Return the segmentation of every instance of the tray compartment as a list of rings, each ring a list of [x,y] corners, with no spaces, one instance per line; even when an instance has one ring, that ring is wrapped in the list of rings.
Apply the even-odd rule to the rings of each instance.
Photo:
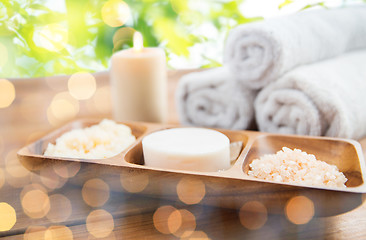
[[[238,156],[235,160],[231,162],[231,168],[239,158],[244,149],[248,142],[249,136],[242,131],[219,130],[216,130],[224,134],[229,138],[230,142],[230,143],[237,142],[242,142],[242,148]],[[143,151],[142,148],[142,140],[140,140],[136,145],[127,152],[124,158],[125,161],[129,163],[141,165],[144,165]],[[168,128],[163,128],[166,129],[170,129]]]
[[[282,149],[282,147],[287,147],[292,149],[296,148],[306,152],[309,154],[313,154],[317,159],[337,166],[340,171],[346,176],[348,180],[345,185],[348,187],[357,187],[363,184],[364,182],[361,169],[360,161],[360,157],[354,144],[353,144],[348,140],[311,137],[288,136],[282,135],[264,135],[256,138],[251,147],[244,161],[243,168],[244,173],[247,174],[249,170],[249,165],[254,159],[258,159],[265,154],[274,154]]]
[[[72,122],[50,133],[34,143],[29,145],[29,149],[32,154],[39,155],[43,155],[49,143],[55,144],[57,138],[58,138],[65,133],[75,129],[78,129],[90,127],[94,125],[99,124],[100,121],[94,120],[89,120],[85,119],[87,120],[80,120]],[[138,139],[147,131],[147,126],[142,123],[130,122],[125,122],[121,124],[123,124],[130,127],[133,135]]]

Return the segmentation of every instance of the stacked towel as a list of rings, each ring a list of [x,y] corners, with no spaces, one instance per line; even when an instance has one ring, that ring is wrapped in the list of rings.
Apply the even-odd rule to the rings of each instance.
[[[194,73],[183,77],[177,90],[177,105],[181,123],[191,125],[235,129],[247,129],[254,120],[254,100],[258,92],[262,91],[255,103],[256,118],[260,131],[356,138],[366,135],[366,111],[361,109],[366,97],[361,91],[362,87],[366,89],[366,80],[363,76],[366,68],[363,49],[366,49],[366,7],[306,11],[288,16],[238,26],[231,31],[225,45],[224,58],[224,67],[199,73]],[[357,50],[361,52],[337,58],[337,57]]]
[[[305,11],[293,15],[271,19],[264,21],[241,25],[231,31],[227,40],[224,53],[224,64],[230,67],[234,75],[238,77],[242,83],[251,88],[259,89],[297,66],[315,62],[321,60],[334,57],[349,51],[361,48],[366,48],[366,7],[360,7],[356,8],[351,8],[324,10]]]
[[[254,113],[253,104],[255,93],[251,90],[243,89],[235,84],[234,78],[226,67],[222,67],[206,71],[188,74],[182,77],[179,83],[176,94],[176,99],[178,112],[181,123],[185,125],[191,125],[217,128],[244,129],[248,128],[254,118]]]
[[[319,135],[359,139],[366,135],[366,50],[346,54],[336,58],[296,68],[286,74],[277,81],[273,83],[261,91],[255,101],[256,117],[259,128],[263,131],[284,133],[286,134]]]

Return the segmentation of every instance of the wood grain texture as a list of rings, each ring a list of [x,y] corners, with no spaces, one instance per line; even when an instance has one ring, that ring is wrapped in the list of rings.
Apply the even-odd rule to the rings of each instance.
[[[153,220],[154,213],[161,206],[169,205],[179,209],[185,209],[191,212],[195,217],[196,226],[195,230],[204,232],[211,239],[330,239],[366,239],[366,232],[363,226],[366,222],[366,208],[364,204],[354,209],[348,207],[360,202],[362,196],[358,194],[354,200],[340,198],[336,196],[329,196],[328,204],[344,205],[344,213],[336,216],[326,217],[313,217],[306,224],[298,225],[290,221],[283,210],[278,214],[267,213],[267,218],[264,225],[255,230],[251,230],[242,224],[240,220],[240,210],[220,208],[214,206],[198,204],[188,205],[181,201],[175,193],[170,200],[138,194],[111,191],[108,201],[100,207],[92,207],[85,203],[82,196],[82,188],[75,185],[75,179],[71,178],[63,185],[55,189],[46,187],[40,175],[29,172],[25,173],[17,159],[15,153],[24,146],[36,140],[57,129],[65,123],[75,119],[94,119],[111,118],[110,103],[105,99],[105,109],[96,108],[94,103],[95,97],[88,100],[79,101],[79,111],[75,117],[55,125],[49,122],[47,118],[47,110],[54,96],[60,92],[67,91],[67,75],[53,78],[19,79],[12,81],[16,90],[16,98],[11,106],[0,110],[0,202],[7,202],[16,210],[17,221],[13,228],[8,231],[0,232],[0,236],[9,239],[23,239],[23,235],[29,226],[34,225],[46,228],[56,225],[63,225],[68,227],[72,232],[74,239],[93,239],[87,229],[86,219],[93,210],[104,209],[114,217],[114,229],[109,239],[180,239],[173,234],[162,234],[156,230]],[[47,189],[48,197],[58,193],[69,199],[72,204],[72,215],[65,220],[58,222],[51,222],[47,216],[40,218],[32,218],[25,213],[22,206],[22,190],[31,183],[41,185]],[[174,94],[178,79],[189,71],[170,71],[169,76],[169,123],[178,124],[178,119],[175,109]],[[226,194],[228,185],[223,184],[218,188],[211,187],[217,185],[216,177],[208,177],[207,186],[215,199]],[[95,74],[98,89],[104,88],[108,92],[108,73]],[[94,172],[94,177],[106,176],[103,181],[108,181],[108,171]],[[264,198],[268,198],[268,194],[264,193],[261,197],[253,195],[250,201],[260,201]],[[172,182],[173,189],[176,176],[168,172],[165,177]],[[364,154],[366,153],[366,138],[359,140]],[[357,166],[351,164],[344,167],[357,171]],[[268,138],[264,140],[271,142],[275,149],[275,139]],[[248,159],[260,153],[248,153]],[[115,186],[109,187],[122,188],[121,183],[117,182]],[[56,207],[50,208],[61,212],[65,209]],[[164,192],[170,186],[163,186],[159,189]],[[154,182],[158,176],[152,175],[151,181]],[[286,193],[278,192],[276,194],[286,197]],[[79,172],[80,176],[88,172],[83,172],[82,167]],[[254,210],[253,217],[253,223],[257,218]],[[298,191],[299,195],[307,194],[303,191]],[[271,189],[272,185],[268,184],[265,189]],[[258,142],[253,144],[260,146],[264,143]],[[360,178],[356,176],[357,181],[353,184],[357,185]],[[231,195],[234,202],[236,195]],[[263,186],[255,185],[255,189]],[[205,201],[210,202],[209,197]],[[239,193],[236,197],[241,198]]]

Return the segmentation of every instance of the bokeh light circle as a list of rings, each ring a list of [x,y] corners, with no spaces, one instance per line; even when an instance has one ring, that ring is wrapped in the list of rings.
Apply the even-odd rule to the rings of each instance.
[[[194,215],[189,211],[185,209],[181,209],[177,211],[179,211],[182,219],[181,221],[182,221],[181,225],[178,230],[173,233],[175,236],[183,238],[189,237],[195,230],[196,228],[196,219]]]
[[[10,106],[13,102],[15,98],[16,94],[14,85],[8,80],[4,79],[0,79],[0,108],[5,108]]]
[[[70,93],[75,99],[80,100],[84,100],[88,99],[92,97],[96,90],[96,82],[95,78],[92,74],[85,72],[77,72],[79,73],[72,74],[68,81],[68,89]]]
[[[268,218],[267,209],[261,202],[255,201],[249,201],[244,204],[241,208],[239,214],[240,221],[242,225],[248,229],[252,230],[256,230],[261,228],[266,222]]]
[[[182,216],[180,211],[179,210],[175,210],[169,215],[167,223],[169,232],[172,233],[174,233],[181,227],[182,223]]]
[[[16,213],[13,207],[7,203],[5,202],[0,202],[0,232],[3,231],[7,231],[9,230],[15,225],[16,221]]]
[[[71,118],[74,116],[74,112],[73,110],[71,111],[67,109],[73,109],[73,104],[69,101],[65,99],[57,99],[53,101],[52,100],[51,109],[52,113],[57,119],[61,119],[66,118],[66,119]]]
[[[45,240],[56,240],[60,239],[65,240],[71,240],[73,239],[73,235],[71,230],[67,227],[62,225],[54,225],[56,226],[51,226],[44,232],[44,236]]]
[[[181,225],[181,216],[179,211],[179,214],[176,214],[177,209],[172,206],[168,205],[167,205],[159,207],[153,214],[153,219],[154,227],[160,232],[164,234],[169,234],[174,233],[171,231],[175,231],[178,230]],[[175,221],[173,224],[173,222],[169,222],[169,217],[170,219],[170,221]],[[170,217],[173,213],[175,214],[171,217],[171,219]]]
[[[112,232],[114,228],[114,223],[113,216],[108,212],[102,209],[98,209],[91,212],[88,216],[86,220],[86,225],[88,232],[92,235],[97,238],[103,238],[109,236]]]
[[[61,194],[54,194],[49,197],[50,203],[50,210],[47,214],[47,218],[52,222],[61,222],[65,221],[71,216],[72,212],[72,206],[70,201],[68,198]]]
[[[102,8],[102,18],[104,22],[108,25],[112,27],[117,27],[121,26],[126,23],[129,18],[130,18],[131,14],[129,6],[124,1],[120,0],[110,0],[104,4]]]
[[[182,237],[181,240],[210,240],[210,239],[206,233],[202,231],[194,231],[192,234],[187,237]]]
[[[181,179],[177,185],[177,194],[180,200],[185,203],[188,204],[196,204],[200,202],[204,197],[206,192],[205,187],[205,185],[201,180],[197,179],[193,179],[186,177],[185,177]]]
[[[15,188],[22,188],[27,185],[30,184],[28,183],[32,180],[31,176],[33,176],[30,174],[25,177],[14,177],[7,172],[5,174],[6,183],[12,187]]]
[[[130,17],[130,15],[131,15],[129,6],[124,1],[120,0],[108,0],[103,6],[101,12],[103,21],[108,25],[112,27],[118,27],[124,25]]]
[[[308,198],[304,196],[298,196],[291,198],[287,203],[285,208],[285,212],[286,216],[290,222],[294,223],[299,225],[308,223],[313,217],[315,212],[314,207],[314,203]]]
[[[180,13],[183,11],[187,10],[188,9],[187,2],[188,1],[176,0],[170,0],[170,3],[174,11],[179,14]]]
[[[47,110],[47,118],[50,124],[54,126],[57,126],[75,117],[79,111],[79,102],[67,92],[61,92],[54,96],[53,100],[52,100],[50,105]]]
[[[103,238],[96,237],[90,234],[88,235],[87,240],[113,240],[126,239],[123,237],[121,238],[120,236],[124,236],[125,236],[123,232],[121,234],[119,231],[117,236],[119,236],[118,239],[116,236],[115,232],[111,232],[107,237],[101,237]]]
[[[113,52],[114,52],[123,48],[123,45],[128,44],[126,45],[131,45],[133,41],[133,37],[136,30],[132,28],[128,27],[124,27],[120,28],[114,33],[113,38],[113,45],[114,47]]]
[[[5,178],[8,184],[13,187],[16,188],[21,188],[28,184],[30,184],[29,183],[31,179],[31,175],[29,171],[20,163],[18,158],[17,157],[17,149],[13,149],[8,152],[5,157]]]
[[[96,178],[87,181],[83,186],[82,191],[82,195],[84,202],[93,207],[99,207],[104,205],[108,200],[110,195],[108,183],[107,185],[103,180]]]
[[[47,193],[47,189],[43,186],[38,183],[31,183],[33,184],[29,184],[25,186],[24,187],[21,192],[20,194],[20,198],[22,199],[26,193],[32,190],[39,190],[45,193]]]
[[[144,173],[140,173],[138,174],[134,172],[128,173],[129,172],[125,172],[120,175],[120,179],[122,187],[127,191],[132,193],[136,193],[141,192],[146,188],[149,183],[149,178],[148,174]]]
[[[53,169],[56,174],[61,177],[66,179],[74,177],[80,170],[81,168],[81,163],[79,162],[68,162],[70,163],[55,164],[53,165]]]
[[[49,212],[50,208],[50,201],[47,193],[39,189],[34,189],[26,192],[21,198],[21,204],[25,213],[30,217],[33,218],[41,218],[45,216]]]
[[[57,175],[52,167],[48,167],[46,168],[42,168],[40,171],[40,179],[44,186],[45,186],[49,189],[52,190],[60,188],[67,182],[67,179],[65,178],[60,177]]]
[[[12,177],[17,178],[24,178],[29,176],[30,172],[20,163],[18,158],[17,157],[17,149],[15,149],[8,152],[5,158],[5,168],[6,170]]]
[[[23,236],[23,239],[26,240],[44,240],[45,238],[45,232],[47,229],[46,227],[42,226],[34,226],[32,225],[27,228]]]

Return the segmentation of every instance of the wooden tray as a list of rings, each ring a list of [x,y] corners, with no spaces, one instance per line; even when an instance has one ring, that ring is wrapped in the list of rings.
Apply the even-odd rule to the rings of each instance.
[[[42,156],[49,142],[54,143],[56,139],[64,133],[73,129],[88,127],[97,123],[101,120],[87,120],[76,120],[54,131],[35,142],[19,150],[18,156],[22,164],[30,170],[39,173],[41,169],[57,166],[66,166],[71,163],[79,162],[81,166],[78,174],[68,180],[82,186],[85,181],[94,178],[101,178],[115,191],[125,191],[120,182],[127,181],[135,181],[136,186],[142,186],[141,190],[129,190],[152,196],[178,200],[177,186],[182,179],[191,183],[199,183],[204,186],[204,198],[199,203],[239,209],[246,201],[258,201],[264,204],[269,212],[280,213],[291,198],[298,195],[306,196],[313,201],[316,215],[321,216],[335,215],[349,211],[362,204],[362,193],[366,193],[366,189],[364,181],[365,171],[365,164],[360,144],[353,140],[318,137],[310,137],[272,134],[252,131],[241,131],[217,130],[228,136],[231,142],[241,141],[243,145],[242,151],[229,170],[217,172],[202,172],[173,170],[149,167],[143,165],[143,158],[141,140],[144,136],[154,131],[178,126],[165,125],[137,122],[122,122],[132,128],[133,133],[137,138],[136,142],[127,149],[116,156],[106,159],[89,160]],[[283,146],[300,149],[314,155],[319,159],[328,163],[336,165],[345,175],[348,179],[346,183],[347,188],[337,188],[308,186],[300,184],[280,183],[270,182],[254,178],[247,175],[249,165],[254,159],[267,153],[274,153],[281,150]]]

